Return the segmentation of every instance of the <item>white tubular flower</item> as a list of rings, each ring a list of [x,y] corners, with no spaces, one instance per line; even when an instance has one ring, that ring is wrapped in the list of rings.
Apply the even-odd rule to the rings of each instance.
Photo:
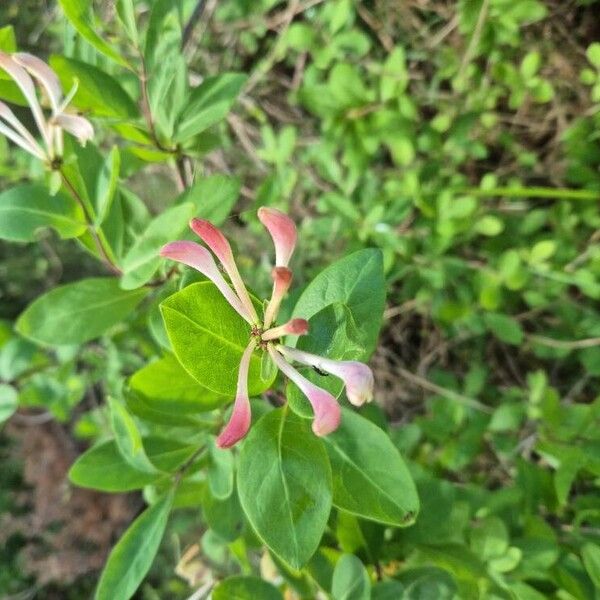
[[[83,145],[94,136],[93,125],[86,119],[78,115],[67,113],[66,110],[77,89],[76,84],[67,97],[63,97],[59,80],[55,72],[39,58],[27,53],[8,54],[0,51],[0,67],[10,76],[20,89],[28,104],[42,139],[43,145],[39,144],[28,130],[17,118],[6,104],[0,102],[0,132],[16,144],[37,158],[46,162],[50,165],[63,154],[63,131],[70,133]],[[46,118],[36,92],[34,80],[38,85],[48,101],[51,112],[50,116]]]

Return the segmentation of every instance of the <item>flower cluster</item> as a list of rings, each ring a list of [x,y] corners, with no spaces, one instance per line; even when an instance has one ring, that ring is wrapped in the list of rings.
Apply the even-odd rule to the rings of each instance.
[[[241,358],[238,374],[237,392],[230,420],[218,436],[217,443],[223,449],[235,444],[247,434],[251,421],[251,413],[248,391],[248,377],[250,361],[253,351],[259,347],[267,351],[272,361],[281,372],[296,384],[309,401],[314,413],[312,428],[316,435],[323,436],[335,430],[339,425],[341,412],[338,402],[332,394],[312,383],[293,367],[291,363],[295,362],[311,366],[340,378],[345,383],[347,398],[352,404],[359,406],[372,399],[373,375],[368,365],[355,361],[336,361],[302,351],[282,344],[279,339],[287,335],[304,335],[308,333],[308,323],[305,319],[295,318],[281,325],[275,325],[281,303],[291,284],[292,273],[288,266],[296,244],[297,234],[294,222],[285,214],[275,209],[263,207],[258,210],[258,217],[273,239],[275,250],[275,265],[272,271],[273,292],[261,319],[258,315],[236,265],[229,242],[221,232],[208,221],[197,219],[191,221],[190,226],[220,262],[232,285],[226,281],[216,264],[211,253],[202,245],[189,241],[175,241],[164,246],[161,251],[162,256],[195,268],[214,283],[228,302],[251,327],[250,340]]]
[[[0,132],[16,144],[37,158],[52,166],[56,160],[61,158],[63,153],[63,131],[71,133],[83,144],[93,137],[94,131],[90,122],[83,117],[65,112],[77,89],[76,83],[68,96],[63,97],[61,86],[57,75],[48,65],[38,58],[28,53],[20,53],[8,54],[0,51],[0,66],[14,81],[20,89],[29,106],[42,139],[41,145],[6,104],[0,101]],[[46,97],[51,110],[50,118],[46,118],[36,93],[35,82]]]

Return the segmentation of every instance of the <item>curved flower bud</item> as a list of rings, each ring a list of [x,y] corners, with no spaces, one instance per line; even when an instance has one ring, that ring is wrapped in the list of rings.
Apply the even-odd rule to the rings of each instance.
[[[10,55],[0,51],[0,67],[6,71],[19,87],[23,94],[31,110],[39,130],[47,147],[50,149],[52,140],[44,115],[35,92],[35,87],[31,78],[25,69],[20,66]]]
[[[276,318],[282,301],[290,286],[293,276],[291,270],[285,267],[274,267],[272,270],[272,276],[274,284],[271,298],[265,311],[264,322],[264,327],[269,328]]]
[[[277,209],[262,207],[258,209],[258,217],[271,236],[275,247],[276,259],[275,263],[277,267],[287,267],[294,250],[297,238],[297,231],[294,221]]]
[[[15,143],[28,152],[40,159],[45,161],[45,153],[30,133],[22,124],[7,105],[0,101],[0,132],[10,139]],[[3,119],[7,125],[2,123]]]
[[[315,385],[307,379],[288,363],[276,349],[269,345],[268,350],[271,357],[276,365],[289,379],[295,383],[308,399],[313,409],[314,417],[312,429],[316,436],[324,436],[336,430],[339,425],[341,418],[341,410],[334,396],[325,390]]]
[[[297,349],[284,346],[278,346],[278,350],[288,359],[297,361],[317,368],[333,375],[343,380],[346,390],[347,397],[351,404],[358,406],[371,401],[373,397],[374,376],[371,370],[366,364],[356,361],[336,361],[305,352]]]
[[[251,422],[251,408],[248,393],[248,379],[249,367],[252,354],[255,347],[255,342],[253,339],[243,353],[239,366],[236,396],[231,416],[229,421],[219,435],[216,442],[218,447],[223,448],[228,448],[232,446],[242,439],[248,432]]]
[[[54,123],[64,130],[70,133],[85,147],[86,142],[93,138],[94,134],[94,130],[92,125],[88,120],[81,116],[62,113],[58,115],[53,119]]]
[[[192,219],[190,223],[190,227],[202,240],[210,249],[220,261],[228,275],[236,292],[254,323],[258,323],[258,317],[245,285],[239,273],[229,242],[218,228],[208,221],[200,219]]]
[[[41,85],[45,91],[52,108],[53,113],[58,113],[60,109],[62,97],[62,89],[58,78],[55,72],[43,61],[34,55],[27,53],[17,53],[12,56],[16,63],[27,70]]]
[[[306,335],[309,330],[309,326],[308,321],[304,319],[295,318],[280,326],[269,329],[261,335],[261,340],[266,341],[276,339],[288,335]]]
[[[187,265],[199,271],[214,283],[225,298],[234,309],[248,322],[252,325],[252,320],[240,300],[228,285],[218,269],[210,252],[198,244],[190,241],[177,241],[164,245],[159,254],[164,257]]]

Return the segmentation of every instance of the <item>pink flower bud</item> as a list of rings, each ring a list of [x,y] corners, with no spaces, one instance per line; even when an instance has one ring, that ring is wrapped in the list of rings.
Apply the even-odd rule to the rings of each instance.
[[[245,437],[249,429],[251,422],[251,408],[248,393],[248,380],[249,366],[252,354],[255,347],[255,343],[253,339],[247,347],[242,356],[238,373],[238,377],[236,397],[232,413],[229,421],[219,435],[216,442],[218,447],[223,448],[229,448]]]
[[[258,317],[245,285],[239,273],[229,242],[219,229],[207,220],[197,219],[192,219],[190,223],[190,228],[195,232],[217,257],[223,266],[231,281],[236,292],[254,323],[258,323]]]
[[[279,369],[292,381],[296,384],[309,401],[313,409],[314,417],[312,429],[316,436],[324,436],[335,430],[339,425],[341,418],[341,410],[334,396],[325,390],[315,385],[307,379],[288,363],[278,351],[270,345],[268,349],[271,357]]]
[[[252,325],[252,319],[238,297],[227,284],[218,269],[211,254],[204,248],[198,244],[190,241],[175,241],[164,246],[160,251],[160,255],[164,257],[187,265],[199,271],[214,283],[225,298],[234,309],[247,321]]]
[[[262,340],[266,341],[276,339],[288,335],[304,335],[308,333],[309,327],[308,320],[295,318],[280,326],[269,329],[261,335]]]
[[[317,368],[333,375],[343,380],[346,390],[346,394],[349,401],[356,406],[360,406],[367,402],[371,401],[373,397],[374,378],[371,369],[363,363],[356,361],[338,361],[329,359],[293,348],[285,346],[278,346],[278,350],[288,359],[297,361]]]
[[[297,238],[297,233],[295,223],[286,215],[280,211],[272,208],[262,207],[258,211],[258,217],[271,236],[275,247],[276,257],[276,266],[281,267],[287,267],[294,250]]]
[[[273,267],[272,274],[274,284],[271,298],[265,312],[264,323],[264,327],[266,328],[270,327],[271,323],[275,321],[282,301],[290,286],[293,276],[291,270],[285,267]]]

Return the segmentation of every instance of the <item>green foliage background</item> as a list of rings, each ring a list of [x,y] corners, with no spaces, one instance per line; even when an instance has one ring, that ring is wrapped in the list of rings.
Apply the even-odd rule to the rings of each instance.
[[[155,131],[127,131],[117,122],[139,112],[135,76],[77,35],[58,5],[8,1],[0,7],[0,25],[14,24],[20,49],[42,55],[61,54],[50,63],[67,81],[80,60],[114,77],[126,95],[82,81],[75,106],[98,120],[100,159],[93,148],[77,152],[81,162],[104,161],[114,145],[119,146],[120,178],[140,201],[129,199],[120,265],[126,271],[118,293],[127,312],[136,306],[142,285],[167,273],[135,219],[147,219],[167,241],[178,237],[190,216],[204,209],[235,240],[242,270],[262,298],[270,290],[267,251],[253,212],[263,203],[288,211],[299,225],[300,248],[293,262],[298,294],[321,270],[344,255],[374,246],[383,252],[387,297],[383,328],[372,361],[377,384],[376,404],[362,413],[387,433],[410,465],[422,506],[414,526],[388,529],[340,510],[328,524],[324,546],[301,574],[272,557],[257,566],[258,539],[237,534],[241,511],[236,493],[219,502],[203,489],[203,520],[188,528],[191,506],[170,522],[158,558],[138,598],[186,598],[192,591],[172,570],[184,546],[201,540],[203,562],[217,580],[238,573],[258,575],[309,599],[318,585],[336,598],[441,598],[592,599],[600,594],[600,152],[600,53],[597,2],[521,0],[281,2],[208,1],[179,52],[181,26],[190,22],[196,2],[179,2],[180,18],[164,23],[148,68],[176,72],[185,57],[192,78],[216,76],[225,72],[250,74],[205,82],[185,107],[176,82],[167,82],[151,99]],[[120,396],[123,381],[162,352],[158,293],[151,298],[152,310],[102,324],[100,339],[80,347],[48,350],[20,337],[31,326],[39,342],[65,333],[66,325],[54,321],[48,331],[32,316],[13,327],[19,314],[41,293],[78,279],[107,274],[76,242],[59,240],[59,229],[35,234],[37,242],[15,245],[1,240],[0,289],[0,407],[12,405],[9,389],[18,389],[20,412],[48,411],[75,440],[110,444],[106,411],[90,402],[90,397]],[[95,3],[97,33],[127,62],[138,59],[110,2]],[[1,189],[42,177],[41,168],[0,138]],[[0,576],[0,593],[14,594],[37,584],[20,573],[17,551],[1,558],[10,576]],[[227,598],[238,585],[248,594],[279,595],[262,581],[234,579],[214,590],[214,598]],[[0,489],[0,507],[10,513],[17,468],[9,462]],[[90,597],[86,580],[64,587],[73,598]],[[150,2],[135,2],[140,27],[148,27]],[[207,90],[225,103],[212,112],[204,106]],[[193,176],[192,192],[178,193],[177,180]],[[162,453],[145,445],[137,466]],[[195,198],[208,196],[220,193],[216,206],[201,206]],[[52,598],[52,587],[36,589],[37,598]],[[173,499],[165,496],[148,510],[159,511]],[[181,405],[180,424],[195,425]],[[174,141],[175,157],[157,146]],[[183,443],[175,449],[183,462],[189,447]],[[214,180],[227,174],[240,180]],[[165,296],[177,290],[166,283]]]

